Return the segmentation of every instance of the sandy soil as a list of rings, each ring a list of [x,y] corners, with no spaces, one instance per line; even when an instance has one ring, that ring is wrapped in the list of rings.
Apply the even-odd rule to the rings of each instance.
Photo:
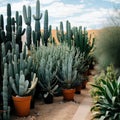
[[[41,101],[36,100],[35,108],[30,110],[30,115],[27,117],[18,117],[14,115],[11,119],[14,120],[72,120],[73,117],[77,110],[80,105],[80,103],[84,100],[85,96],[89,94],[89,91],[90,87],[91,86],[87,85],[87,88],[81,90],[81,94],[75,94],[74,101],[66,102],[63,101],[63,97],[62,96],[56,97],[54,97],[54,102],[51,104],[45,104]],[[88,114],[88,116],[86,120],[89,120],[90,116],[90,114]],[[92,80],[92,76],[93,75],[89,76],[90,81]]]

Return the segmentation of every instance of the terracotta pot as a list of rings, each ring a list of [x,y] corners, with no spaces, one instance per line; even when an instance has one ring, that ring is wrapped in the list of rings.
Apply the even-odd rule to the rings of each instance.
[[[26,116],[28,116],[30,111],[30,105],[32,97],[30,96],[21,97],[17,96],[16,98],[16,96],[12,96],[13,102],[15,107],[16,113],[17,115],[21,117]]]
[[[63,97],[65,101],[73,101],[74,99],[75,89],[63,89]]]
[[[75,91],[76,94],[81,94],[82,85],[78,85],[80,86],[76,86]]]

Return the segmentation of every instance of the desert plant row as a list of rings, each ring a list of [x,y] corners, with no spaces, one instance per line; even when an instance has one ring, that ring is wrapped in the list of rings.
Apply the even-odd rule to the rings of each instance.
[[[0,52],[1,60],[0,67],[1,71],[0,92],[3,98],[1,102],[2,104],[2,108],[3,112],[2,117],[3,120],[10,120],[10,112],[13,106],[7,101],[11,101],[13,97],[14,98],[20,98],[31,95],[30,101],[34,101],[35,94],[41,94],[46,103],[52,98],[51,103],[53,100],[53,96],[55,93],[58,94],[60,93],[60,89],[63,88],[72,89],[83,83],[81,82],[87,79],[83,74],[88,70],[91,63],[92,59],[91,53],[94,47],[94,38],[91,44],[89,42],[87,31],[86,29],[82,30],[82,27],[75,27],[71,28],[71,25],[69,21],[66,21],[66,33],[63,29],[63,22],[60,23],[60,30],[56,29],[57,33],[57,37],[59,41],[59,45],[55,44],[54,38],[52,38],[51,30],[52,30],[51,25],[48,25],[48,12],[49,11],[45,10],[44,21],[44,29],[42,33],[40,26],[40,21],[42,17],[42,13],[40,11],[40,1],[38,0],[36,2],[36,15],[33,15],[35,22],[35,30],[32,31],[31,22],[32,17],[32,11],[30,6],[27,8],[24,4],[23,9],[23,13],[24,21],[26,25],[26,29],[22,29],[22,15],[19,15],[19,11],[16,11],[16,16],[14,17],[11,16],[11,5],[7,3],[7,24],[4,30],[4,17],[1,13],[0,18]],[[17,110],[17,115],[22,116],[27,116],[29,113],[29,111],[23,115]],[[26,37],[24,47],[23,44],[22,37],[26,32]],[[16,101],[13,103],[16,104]]]

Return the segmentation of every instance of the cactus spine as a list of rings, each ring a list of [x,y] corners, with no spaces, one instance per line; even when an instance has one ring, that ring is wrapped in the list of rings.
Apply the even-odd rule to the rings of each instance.
[[[42,17],[42,13],[40,13],[40,1],[38,0],[36,2],[36,17],[34,14],[33,17],[35,21],[35,31],[33,32],[34,36],[34,41],[33,42],[36,46],[38,44],[39,47],[40,43],[40,39],[41,35],[40,26],[40,20]],[[35,33],[34,34],[34,32],[35,32]]]
[[[44,43],[46,47],[48,43],[48,38],[50,37],[51,33],[51,25],[50,25],[48,30],[48,10],[45,10],[44,23]]]
[[[23,9],[23,14],[25,23],[27,26],[26,34],[27,44],[28,50],[30,50],[31,40],[31,33],[32,29],[31,26],[31,8],[32,7],[28,6],[28,11],[27,13],[26,6],[24,4]]]

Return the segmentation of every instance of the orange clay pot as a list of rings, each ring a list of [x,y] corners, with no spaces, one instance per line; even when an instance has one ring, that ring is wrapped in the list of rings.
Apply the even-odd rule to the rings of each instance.
[[[73,101],[74,99],[75,89],[63,89],[63,97],[65,101]]]
[[[26,116],[28,116],[30,111],[30,105],[32,97],[30,96],[21,97],[17,96],[12,96],[12,97],[14,104],[16,112],[17,115],[21,117]]]

